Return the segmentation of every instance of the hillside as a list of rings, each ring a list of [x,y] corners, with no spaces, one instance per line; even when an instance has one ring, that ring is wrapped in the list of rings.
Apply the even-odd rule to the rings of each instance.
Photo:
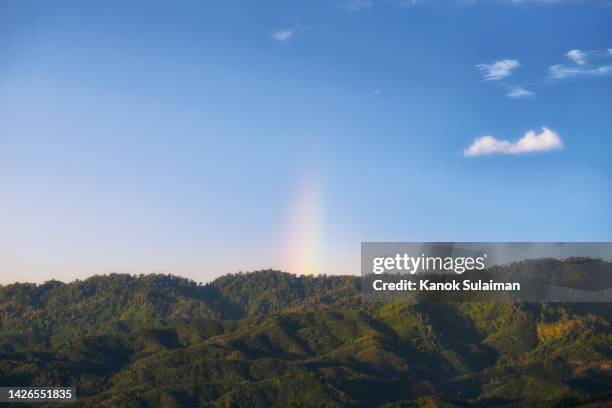
[[[150,406],[383,406],[387,407],[522,406],[598,406],[612,391],[612,308],[607,304],[431,303],[361,303],[358,277],[299,277],[274,270],[224,276],[206,285],[168,275],[133,276],[116,274],[69,283],[15,284],[0,287],[0,385],[76,385],[81,405],[141,407]]]

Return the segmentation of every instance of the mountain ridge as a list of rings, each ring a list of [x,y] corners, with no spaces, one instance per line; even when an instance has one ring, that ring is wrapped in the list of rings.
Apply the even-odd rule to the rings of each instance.
[[[359,276],[299,276],[268,270],[222,276],[204,285],[176,276],[111,274],[68,283],[16,284],[0,286],[0,385],[37,385],[76,386],[80,406],[324,406],[389,407],[574,406],[607,400],[612,387],[612,308],[607,304],[530,304],[502,302],[441,303],[361,302]]]

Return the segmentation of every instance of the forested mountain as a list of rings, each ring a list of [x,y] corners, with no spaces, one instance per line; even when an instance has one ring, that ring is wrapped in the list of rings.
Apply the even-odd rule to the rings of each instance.
[[[158,406],[349,406],[368,407],[603,406],[612,391],[612,307],[608,304],[437,303],[370,303],[361,301],[359,278],[331,276],[299,277],[274,270],[224,276],[206,285],[168,275],[106,275],[66,284],[54,281],[43,284],[13,284],[0,287],[0,386],[77,386],[78,405],[135,407]]]

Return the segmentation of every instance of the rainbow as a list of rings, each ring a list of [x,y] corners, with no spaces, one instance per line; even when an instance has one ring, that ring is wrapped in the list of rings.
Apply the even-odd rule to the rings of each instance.
[[[288,271],[297,275],[315,275],[320,273],[321,228],[322,222],[320,199],[321,185],[319,177],[312,173],[308,173],[299,184],[290,215],[289,230],[287,242],[288,246],[286,253],[288,258],[285,263]]]

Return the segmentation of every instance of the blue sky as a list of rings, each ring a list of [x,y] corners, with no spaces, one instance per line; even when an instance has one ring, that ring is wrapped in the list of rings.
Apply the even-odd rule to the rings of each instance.
[[[606,1],[523,0],[423,1],[397,0],[222,2],[49,2],[21,0],[0,2],[0,266],[2,281],[82,278],[98,272],[175,273],[204,282],[224,273],[272,267],[303,273],[289,260],[293,250],[308,247],[306,258],[315,258],[318,273],[358,273],[360,241],[611,241],[612,103],[612,6]]]

